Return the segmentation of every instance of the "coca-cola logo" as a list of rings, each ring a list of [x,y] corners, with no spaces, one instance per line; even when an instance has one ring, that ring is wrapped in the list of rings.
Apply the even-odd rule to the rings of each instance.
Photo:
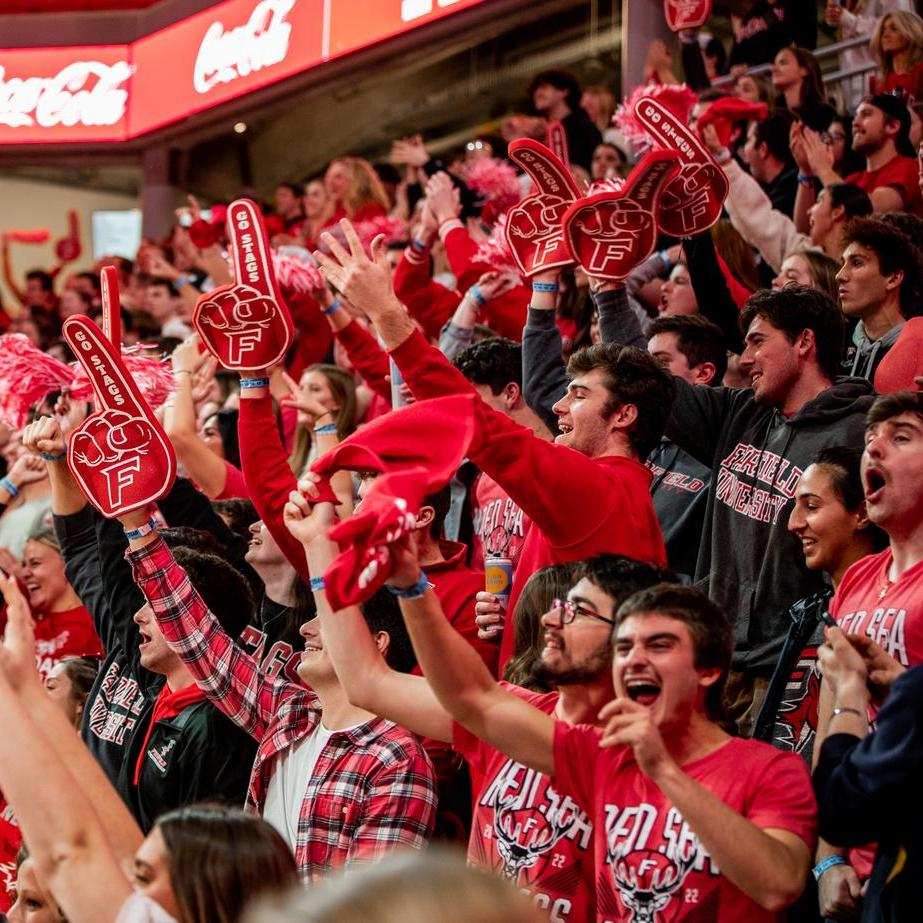
[[[115,125],[124,118],[128,99],[128,91],[124,85],[132,73],[132,66],[126,61],[118,61],[110,65],[95,61],[78,61],[68,65],[51,77],[7,78],[5,66],[0,65],[0,123],[15,128],[35,126],[50,127],[59,126],[102,126]]]
[[[214,22],[208,27],[199,47],[194,66],[193,82],[196,93],[205,94],[218,84],[225,84],[283,61],[288,54],[292,25],[285,19],[295,5],[296,0],[261,0],[254,8],[246,23],[226,31],[223,22]]]

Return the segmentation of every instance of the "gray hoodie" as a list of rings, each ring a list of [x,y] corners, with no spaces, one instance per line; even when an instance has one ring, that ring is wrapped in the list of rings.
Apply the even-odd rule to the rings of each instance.
[[[900,334],[904,326],[903,322],[897,325],[876,340],[869,338],[861,321],[857,324],[852,338],[853,342],[853,348],[849,350],[843,364],[843,372],[853,377],[860,377],[873,382],[875,371]]]
[[[677,398],[665,434],[713,472],[696,575],[713,600],[725,609],[735,626],[735,666],[740,669],[770,669],[788,628],[787,610],[794,601],[823,590],[823,576],[806,568],[799,540],[786,529],[797,481],[821,448],[833,445],[862,445],[866,415],[873,399],[871,386],[865,379],[840,379],[787,420],[775,409],[757,404],[751,391],[691,386],[676,378]]]

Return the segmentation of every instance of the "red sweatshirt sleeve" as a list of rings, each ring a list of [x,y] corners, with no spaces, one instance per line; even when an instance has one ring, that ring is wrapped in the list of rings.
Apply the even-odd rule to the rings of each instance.
[[[622,485],[612,469],[574,450],[542,440],[530,430],[490,407],[478,397],[476,404],[477,425],[475,438],[468,457],[496,480],[537,526],[552,545],[564,548],[583,542],[600,527],[635,485]],[[478,394],[473,387],[439,350],[429,345],[417,330],[391,353],[415,397],[422,399],[458,393]]]
[[[353,320],[348,325],[336,333],[337,338],[343,346],[351,363],[372,390],[390,403],[391,397],[390,382],[388,378],[390,367],[388,355],[364,326]]]
[[[427,253],[420,254],[407,247],[395,271],[393,282],[395,293],[406,307],[413,318],[420,323],[429,339],[437,339],[446,321],[452,316],[460,301],[460,295],[431,279],[429,269],[429,257]]]
[[[463,293],[485,273],[491,270],[491,266],[483,262],[476,262],[474,258],[478,248],[465,227],[460,224],[445,233],[443,240],[447,259],[451,269],[456,279],[458,291]]]
[[[244,477],[250,490],[250,497],[265,526],[287,559],[305,581],[310,580],[303,546],[288,532],[283,522],[283,509],[292,490],[296,489],[297,481],[289,466],[272,410],[272,397],[266,396],[258,398],[242,398],[239,403],[239,437],[241,461]]]

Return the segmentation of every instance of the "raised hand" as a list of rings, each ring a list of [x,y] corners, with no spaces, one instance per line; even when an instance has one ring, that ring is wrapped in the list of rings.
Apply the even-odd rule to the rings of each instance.
[[[239,199],[230,204],[227,215],[227,232],[236,283],[216,288],[198,299],[193,319],[193,324],[209,351],[227,368],[239,371],[253,371],[265,368],[282,360],[292,342],[294,331],[292,321],[275,278],[268,241],[261,212],[254,203],[246,199]]]
[[[433,175],[426,184],[426,201],[438,226],[448,220],[458,217],[461,211],[459,192],[447,173],[440,171]]]
[[[599,718],[606,722],[599,747],[631,746],[640,769],[649,777],[656,781],[660,773],[672,764],[673,760],[666,748],[660,732],[653,719],[652,710],[624,696],[620,696],[600,709]]]
[[[0,572],[0,590],[7,607],[7,621],[0,647],[0,667],[6,679],[14,689],[19,690],[31,683],[40,686],[40,680],[36,665],[34,625],[29,606],[19,587],[15,577]]]
[[[833,172],[834,160],[834,155],[832,146],[823,140],[820,134],[809,128],[804,128],[803,133],[805,154],[812,174],[819,177],[822,181],[827,182],[827,178]]]
[[[42,480],[47,476],[44,463],[41,458],[33,454],[25,454],[16,460],[8,472],[7,477],[17,488]],[[26,443],[24,434],[23,439],[24,447]]]
[[[84,316],[72,316],[63,324],[62,335],[88,374],[96,396],[96,410],[71,435],[68,446],[68,466],[87,498],[104,516],[113,517],[143,507],[164,495],[171,488],[176,472],[176,461],[172,446],[158,421],[145,401],[137,385],[122,365],[120,354],[92,321]]]
[[[44,465],[40,456],[48,456],[63,457],[66,452],[66,438],[62,428],[60,419],[56,417],[46,416],[39,418],[28,425],[22,433],[22,444],[32,454],[28,457],[44,469]],[[19,459],[13,467],[10,474],[11,478],[16,466],[23,459]],[[13,482],[17,483],[14,477]]]
[[[309,471],[298,483],[298,489],[290,493],[288,501],[283,510],[283,522],[293,537],[304,545],[308,545],[317,539],[325,539],[334,521],[334,504],[321,501],[318,488],[321,478]]]
[[[352,224],[346,218],[339,222],[349,248],[348,253],[330,233],[321,234],[321,238],[330,251],[330,256],[315,250],[314,255],[327,281],[346,297],[353,305],[374,319],[384,304],[394,298],[391,280],[391,271],[383,236],[379,235],[372,242],[372,259],[368,256]]]
[[[478,637],[482,640],[492,640],[503,630],[504,618],[504,609],[498,598],[493,594],[485,591],[481,591],[476,594],[475,622],[478,627]]]

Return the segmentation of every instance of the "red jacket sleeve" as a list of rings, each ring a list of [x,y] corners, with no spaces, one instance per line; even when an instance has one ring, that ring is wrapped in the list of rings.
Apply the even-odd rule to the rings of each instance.
[[[488,263],[474,261],[478,246],[472,238],[465,227],[460,224],[447,232],[444,236],[443,241],[448,262],[455,277],[458,290],[463,293],[485,273],[493,269]]]
[[[578,544],[594,533],[611,515],[615,507],[625,502],[624,494],[634,485],[620,485],[620,479],[606,466],[574,450],[545,441],[501,412],[494,410],[478,397],[476,403],[476,434],[468,457],[492,477],[534,522],[552,545],[564,548]],[[473,387],[439,350],[429,345],[417,330],[391,353],[415,397],[422,399],[458,393],[478,394]]]
[[[297,486],[297,481],[289,466],[272,409],[272,397],[266,396],[258,398],[242,398],[239,403],[239,437],[241,461],[244,477],[250,490],[250,497],[265,526],[287,559],[305,581],[310,580],[303,546],[288,532],[283,522],[283,510],[289,495]]]
[[[390,366],[388,355],[363,325],[351,320],[349,324],[336,333],[336,337],[343,346],[351,363],[372,390],[390,403],[391,397],[391,390],[389,378]]]
[[[406,307],[413,318],[420,323],[429,339],[437,339],[446,321],[452,316],[460,301],[460,295],[431,279],[429,268],[429,257],[427,253],[419,254],[409,247],[405,251],[395,271],[393,282],[395,293]]]

